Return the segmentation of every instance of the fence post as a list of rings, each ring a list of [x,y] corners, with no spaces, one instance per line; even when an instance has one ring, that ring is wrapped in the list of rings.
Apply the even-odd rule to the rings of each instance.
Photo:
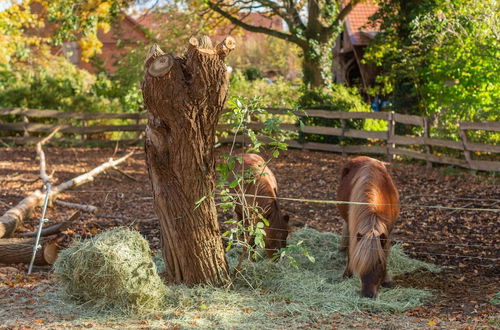
[[[430,134],[429,121],[428,117],[423,117],[423,133],[425,149],[427,155],[429,156],[433,153],[432,152],[431,146],[426,143],[425,140],[426,139],[430,138]],[[427,168],[432,168],[432,163],[430,160],[430,156],[427,160],[426,158],[426,164]]]
[[[387,135],[388,133],[387,142],[387,159],[388,161],[392,161],[394,157],[391,151],[395,149],[395,143],[393,143],[395,134],[395,126],[394,115],[394,111],[392,111],[388,113],[388,117],[387,122],[388,122],[388,126]]]
[[[345,119],[340,119],[342,131],[341,140],[343,143],[344,139],[346,123]],[[347,152],[346,154],[344,145],[340,145],[342,146],[342,156],[345,157],[347,156]]]
[[[143,131],[139,130],[137,130],[136,133],[136,139],[139,140],[141,138]],[[141,122],[141,120],[139,116],[135,121],[136,125],[139,125]]]
[[[465,129],[462,129],[461,123],[459,123],[459,131],[463,148],[465,158],[468,164],[469,169],[473,169],[471,165],[471,152],[467,149],[468,139],[467,133]]]
[[[27,124],[25,125],[24,126],[24,131],[23,135],[24,137],[28,137],[30,135],[27,127],[29,123],[29,120],[27,116],[22,116],[23,123]]]
[[[83,119],[85,120],[82,120],[82,125],[83,127],[87,127],[88,125],[87,120]],[[83,141],[84,140],[88,140],[88,135],[86,134],[82,134]]]

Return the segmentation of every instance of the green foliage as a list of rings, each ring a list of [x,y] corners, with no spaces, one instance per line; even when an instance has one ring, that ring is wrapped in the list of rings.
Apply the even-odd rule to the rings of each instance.
[[[500,305],[500,292],[498,292],[490,299],[490,303],[496,305]]]
[[[500,55],[500,24],[498,20],[499,4],[495,1],[484,0],[464,1],[439,0],[409,1],[392,0],[381,2],[381,9],[374,19],[381,21],[381,33],[377,36],[376,41],[365,53],[365,59],[382,67],[384,72],[377,78],[379,85],[375,91],[384,94],[392,93],[393,103],[396,111],[401,112],[429,116],[434,119],[434,127],[438,128],[435,133],[441,136],[458,138],[457,125],[459,120],[475,121],[486,120],[495,120],[499,119],[500,87],[499,61]]]
[[[230,79],[230,86],[229,91],[230,97],[239,97],[248,99],[255,98],[259,98],[260,102],[266,107],[283,107],[292,108],[295,106],[299,92],[299,85],[281,78],[276,79],[272,84],[262,78],[254,81],[248,81],[242,71],[236,70],[232,72]]]
[[[245,195],[245,184],[255,184],[257,180],[264,172],[265,166],[274,158],[279,157],[281,151],[287,149],[286,140],[293,138],[296,133],[283,130],[280,127],[281,119],[271,115],[261,107],[259,99],[231,98],[228,103],[230,111],[224,114],[222,120],[232,127],[231,133],[233,141],[229,154],[222,154],[216,168],[218,180],[217,185],[220,201],[218,205],[224,212],[231,211],[236,207],[240,207],[242,211],[242,220],[232,218],[224,222],[230,228],[222,234],[223,238],[227,240],[227,251],[242,245],[244,249],[241,253],[240,264],[243,260],[244,256],[248,251],[255,260],[261,255],[259,249],[265,249],[265,227],[270,225],[259,205],[247,202],[252,199]],[[238,135],[247,137],[249,145],[244,146],[244,153],[259,153],[265,149],[269,150],[270,158],[266,160],[261,171],[250,168],[240,171],[235,168],[243,162],[242,156],[233,154]],[[251,120],[257,116],[264,116],[263,128],[256,130],[251,125]],[[238,265],[235,271],[240,271]]]
[[[0,66],[0,107],[21,107],[39,109],[51,109],[75,112],[135,112],[140,110],[142,102],[142,96],[135,77],[127,71],[118,71],[115,79],[112,80],[104,74],[92,75],[85,70],[79,69],[62,57],[50,56],[50,66],[39,62],[32,65],[17,64],[8,66]]]
[[[367,112],[371,110],[368,104],[362,100],[361,96],[356,88],[350,88],[340,84],[333,84],[325,88],[303,89],[302,94],[298,102],[298,107],[302,109],[321,109],[333,111],[360,112]]]
[[[364,101],[356,88],[350,88],[340,84],[333,84],[324,88],[307,89],[303,88],[301,96],[298,101],[298,107],[301,109],[317,109],[333,111],[358,112],[371,112],[370,106]],[[370,130],[387,130],[386,121],[366,119],[368,120],[350,121],[346,121],[346,128]],[[304,133],[300,133],[300,139],[304,141],[321,142],[338,144],[339,143],[357,143],[356,140],[333,136],[328,136]],[[305,125],[333,127],[341,127],[341,121],[336,119],[316,118],[302,118]]]
[[[247,81],[254,81],[258,79],[262,79],[263,76],[261,71],[258,68],[251,66],[244,70],[244,75]]]
[[[78,69],[62,57],[52,57],[51,65],[45,67],[41,65],[30,66],[20,65],[12,66],[8,69],[0,66],[0,107],[20,107],[40,109],[52,109],[79,112],[116,112],[121,110],[118,100],[110,99],[100,94],[102,87],[111,82],[97,79],[86,71]]]

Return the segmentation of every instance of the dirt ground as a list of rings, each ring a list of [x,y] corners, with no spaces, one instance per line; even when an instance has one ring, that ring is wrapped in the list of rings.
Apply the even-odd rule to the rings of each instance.
[[[318,327],[407,328],[436,327],[451,328],[500,327],[498,315],[499,307],[490,301],[500,289],[500,240],[499,212],[429,208],[423,206],[500,209],[500,186],[498,177],[442,167],[429,169],[424,165],[394,161],[389,167],[401,195],[402,208],[400,218],[393,232],[393,240],[402,242],[408,254],[415,258],[447,267],[440,273],[417,273],[395,278],[396,285],[431,289],[436,298],[425,306],[412,309],[401,315],[371,315],[360,313],[348,318],[338,315],[314,324],[296,325],[303,328]],[[142,147],[116,150],[116,156],[135,149],[135,155],[119,167],[126,175],[116,170],[109,170],[94,181],[60,195],[60,200],[95,205],[99,210],[94,214],[83,214],[78,223],[66,232],[60,244],[64,246],[77,237],[88,237],[114,226],[130,226],[140,231],[149,241],[153,249],[159,248],[158,227],[152,205],[151,192]],[[269,165],[278,179],[281,197],[322,200],[335,200],[339,172],[346,159],[340,155],[331,153],[290,150]],[[27,193],[42,186],[40,181],[33,181],[38,176],[38,162],[33,148],[13,149],[0,149],[0,215],[19,201]],[[113,155],[114,149],[46,148],[48,172],[54,171],[53,181],[61,183],[98,165]],[[46,268],[31,276],[24,275],[26,265],[15,265],[15,269],[0,271],[0,302],[2,307],[24,304],[39,290],[52,290],[51,277]],[[284,200],[280,204],[291,217],[292,229],[308,226],[323,231],[341,232],[342,221],[335,205]],[[32,311],[25,314],[25,322],[9,324],[11,328],[46,327],[50,316]],[[51,224],[66,219],[73,210],[54,205],[47,214]],[[34,231],[40,214],[38,210],[17,232]],[[156,328],[155,320],[138,320],[133,328]],[[124,324],[102,325],[82,322],[82,327],[124,327]],[[59,320],[48,327],[64,328],[64,320]],[[228,152],[223,148],[219,148],[218,153]],[[3,316],[0,310],[0,328]]]

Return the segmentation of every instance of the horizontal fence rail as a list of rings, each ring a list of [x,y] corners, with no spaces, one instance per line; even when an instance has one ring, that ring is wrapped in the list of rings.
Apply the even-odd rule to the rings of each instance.
[[[309,134],[367,139],[374,141],[363,145],[346,145],[311,142],[287,141],[290,148],[335,152],[346,154],[377,154],[386,155],[390,159],[397,155],[426,161],[429,166],[433,163],[453,165],[473,170],[500,171],[500,161],[496,160],[500,150],[499,145],[470,142],[466,132],[470,130],[482,130],[500,132],[500,122],[459,122],[460,141],[432,138],[429,133],[430,127],[428,118],[424,117],[387,112],[339,112],[324,110],[296,110],[280,108],[267,108],[269,114],[282,115],[292,113],[300,117],[310,117],[341,120],[343,127],[331,127],[306,125],[302,127],[292,124],[280,124],[282,129]],[[18,144],[35,143],[39,138],[31,134],[50,133],[57,127],[67,136],[54,141],[67,142],[93,142],[105,144],[116,143],[117,140],[108,140],[102,137],[103,133],[118,132],[136,132],[136,138],[118,140],[123,143],[132,143],[137,142],[146,126],[147,113],[79,113],[48,110],[17,108],[2,108],[0,112],[0,132],[10,132],[11,136],[2,136],[1,138]],[[344,124],[344,120],[358,120],[360,119],[373,119],[386,121],[388,129],[384,131],[370,131],[346,128]],[[422,136],[396,135],[395,130],[396,123],[422,127]],[[432,147],[448,148],[462,152],[464,158],[459,158],[433,153]],[[244,143],[249,140],[242,134],[234,138],[219,139],[219,143],[230,143],[234,141]],[[491,153],[495,160],[479,160],[473,159],[474,153]],[[50,119],[58,122],[51,124],[30,122],[30,118],[39,119]],[[230,131],[233,126],[221,123],[217,128],[218,132]],[[255,130],[264,129],[262,122],[252,122],[248,126]],[[118,125],[95,123],[108,120],[122,120]],[[403,146],[422,146],[425,150],[420,152]],[[100,134],[99,139],[92,139],[91,135]],[[9,121],[5,120],[6,116],[10,116]],[[68,139],[67,134],[73,135]]]

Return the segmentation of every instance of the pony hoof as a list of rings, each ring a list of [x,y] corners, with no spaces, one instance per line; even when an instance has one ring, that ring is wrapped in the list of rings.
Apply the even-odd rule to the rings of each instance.
[[[393,288],[394,286],[395,285],[391,282],[384,282],[383,284],[382,282],[382,287],[387,288]]]
[[[366,298],[375,299],[376,297],[376,293],[372,292],[363,292],[362,291],[361,296]]]

